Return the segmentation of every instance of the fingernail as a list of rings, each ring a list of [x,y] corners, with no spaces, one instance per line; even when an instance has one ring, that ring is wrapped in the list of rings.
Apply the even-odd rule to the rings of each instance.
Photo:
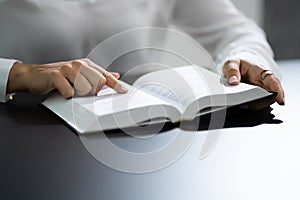
[[[116,86],[115,90],[120,93],[127,93],[128,91],[127,87],[123,86],[125,85],[120,84]]]
[[[237,76],[232,76],[231,78],[230,76],[229,83],[231,84],[236,83],[240,82],[239,81]]]

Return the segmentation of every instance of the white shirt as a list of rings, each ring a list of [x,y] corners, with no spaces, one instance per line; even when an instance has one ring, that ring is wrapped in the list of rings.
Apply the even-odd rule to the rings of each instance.
[[[216,62],[220,67],[228,58],[235,57],[247,60],[271,69],[275,74],[279,75],[278,69],[273,59],[273,53],[265,38],[264,32],[250,20],[244,17],[233,5],[229,0],[67,0],[24,0],[20,1],[6,0],[1,0],[0,5],[0,59],[0,95],[0,102],[6,102],[6,87],[9,72],[14,61],[9,59],[16,59],[26,63],[43,63],[74,59],[86,57],[97,44],[113,35],[133,28],[150,27],[167,27],[173,23],[190,35],[208,50]]]

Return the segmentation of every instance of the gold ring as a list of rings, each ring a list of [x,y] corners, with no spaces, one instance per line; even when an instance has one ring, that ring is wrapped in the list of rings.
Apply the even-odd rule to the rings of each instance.
[[[261,82],[262,80],[263,82],[266,78],[267,77],[271,75],[274,75],[274,73],[273,73],[269,70],[263,70],[260,75]]]

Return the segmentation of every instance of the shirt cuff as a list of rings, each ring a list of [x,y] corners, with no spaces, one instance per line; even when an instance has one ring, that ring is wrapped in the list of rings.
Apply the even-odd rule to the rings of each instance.
[[[0,58],[0,102],[4,103],[8,101],[9,100],[9,96],[11,96],[6,93],[7,87],[8,77],[11,69],[15,62],[19,62],[19,61],[11,59],[4,59]]]

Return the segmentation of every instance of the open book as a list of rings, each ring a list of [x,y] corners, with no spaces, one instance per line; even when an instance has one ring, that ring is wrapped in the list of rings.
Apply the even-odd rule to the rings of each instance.
[[[191,120],[198,116],[203,115],[221,109],[241,104],[272,95],[271,93],[259,87],[242,83],[237,86],[229,86],[216,74],[204,68],[195,66],[183,66],[181,67],[166,69],[148,73],[140,77],[131,85],[126,84],[129,90],[128,94],[118,94],[113,90],[107,87],[102,89],[97,96],[87,97],[79,97],[67,100],[60,95],[56,94],[45,100],[42,104],[48,108],[68,123],[72,127],[80,133],[84,133],[146,125],[153,123],[159,123],[168,121],[175,122],[186,120]]]

